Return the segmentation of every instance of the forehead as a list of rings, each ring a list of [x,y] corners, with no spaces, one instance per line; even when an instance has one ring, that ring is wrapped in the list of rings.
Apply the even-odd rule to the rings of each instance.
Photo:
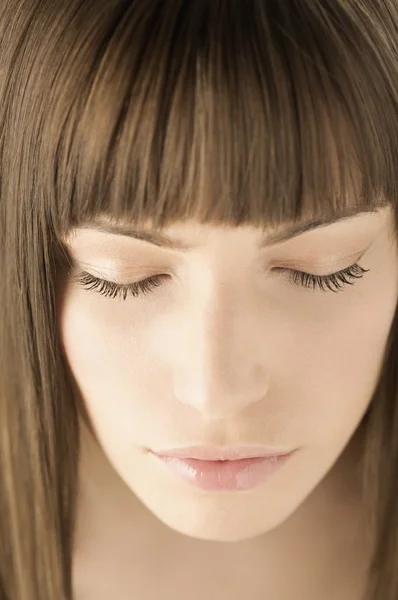
[[[84,223],[72,231],[71,239],[80,231],[92,231],[126,237],[145,241],[160,247],[174,250],[187,251],[194,249],[198,245],[197,241],[187,241],[191,238],[200,240],[200,236],[209,230],[230,230],[234,228],[228,226],[202,224],[192,219],[182,222],[178,222],[167,228],[160,229],[153,228],[151,223],[148,219],[139,227],[125,219],[116,219],[103,215]],[[344,209],[330,217],[321,218],[313,220],[304,220],[295,223],[285,224],[281,227],[273,228],[268,228],[268,231],[259,237],[258,245],[260,249],[274,245],[294,238],[303,233],[331,225],[342,221],[353,220],[367,216],[383,218],[384,214],[390,210],[390,205],[382,208],[367,207]],[[265,230],[249,226],[245,226],[257,233]]]

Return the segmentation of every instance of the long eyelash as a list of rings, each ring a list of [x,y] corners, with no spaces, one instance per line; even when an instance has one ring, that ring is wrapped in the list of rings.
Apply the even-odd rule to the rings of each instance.
[[[341,291],[345,285],[354,285],[356,279],[362,278],[365,273],[369,271],[369,269],[363,269],[357,262],[355,264],[339,272],[324,276],[319,276],[299,271],[291,271],[289,279],[292,283],[303,287],[316,289],[317,287],[323,291],[329,291],[336,292]],[[350,281],[346,278],[354,278],[354,281]],[[338,289],[332,289],[334,285]]]
[[[73,279],[84,287],[89,290],[93,290],[105,296],[113,298],[121,295],[124,301],[129,293],[134,297],[137,297],[141,294],[148,294],[155,288],[161,285],[163,280],[170,277],[167,275],[158,275],[147,278],[147,279],[130,284],[119,284],[101,279],[97,278],[86,272],[84,272]]]
[[[115,298],[120,295],[125,301],[129,293],[135,298],[142,294],[148,294],[155,288],[161,285],[165,278],[169,278],[169,275],[158,275],[130,284],[119,284],[101,279],[97,278],[86,272],[83,273],[73,279],[88,290],[93,290],[107,297]],[[357,263],[341,271],[325,276],[319,276],[296,270],[289,270],[289,281],[301,287],[317,289],[318,288],[324,291],[329,290],[335,292],[340,291],[346,285],[353,285],[356,279],[361,278],[370,269],[364,269]],[[350,281],[346,278],[354,278],[354,281]],[[332,289],[334,285],[338,289]],[[286,271],[284,268],[279,270]]]

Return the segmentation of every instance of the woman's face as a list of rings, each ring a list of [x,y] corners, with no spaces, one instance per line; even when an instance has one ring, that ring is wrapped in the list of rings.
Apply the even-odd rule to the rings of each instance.
[[[201,225],[190,220],[167,229],[168,237],[185,244],[185,249],[159,246],[143,240],[89,228],[72,230],[66,242],[74,267],[66,278],[59,302],[59,324],[64,351],[99,442],[115,471],[149,510],[172,529],[192,537],[216,540],[237,540],[257,536],[276,527],[291,515],[325,476],[345,449],[368,407],[379,378],[385,346],[394,315],[398,293],[397,246],[392,234],[394,212],[388,207],[373,213],[360,214],[272,245],[258,246],[268,236],[253,227],[225,228]],[[147,451],[196,445],[280,447],[297,451],[270,477],[248,489],[220,490],[198,488],[165,467]],[[300,286],[288,279],[293,269],[322,276],[346,269],[357,262],[366,272],[337,291]],[[147,294],[111,297],[76,280],[82,273],[124,285],[158,275],[166,275]]]

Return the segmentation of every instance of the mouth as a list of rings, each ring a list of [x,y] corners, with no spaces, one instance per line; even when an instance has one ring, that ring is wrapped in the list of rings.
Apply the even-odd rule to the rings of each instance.
[[[161,450],[151,450],[155,455],[166,457],[173,457],[183,459],[194,459],[210,461],[224,461],[239,460],[249,458],[274,458],[289,454],[294,450],[290,449],[260,446],[238,446],[223,448],[211,445],[204,446],[195,446],[180,448],[173,448]]]
[[[155,453],[151,451],[149,453],[157,463],[171,473],[192,486],[207,492],[234,491],[243,491],[252,489],[266,482],[269,477],[283,466],[296,451],[296,449],[287,453],[230,459],[223,458],[209,459],[195,458],[191,456],[180,457]]]

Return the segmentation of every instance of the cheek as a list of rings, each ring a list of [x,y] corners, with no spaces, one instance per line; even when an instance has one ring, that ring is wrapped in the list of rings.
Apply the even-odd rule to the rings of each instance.
[[[121,302],[111,300],[107,301],[99,295],[83,293],[71,287],[66,289],[59,310],[59,325],[61,340],[66,358],[90,414],[95,418],[118,418],[126,412],[135,410],[134,401],[141,396],[137,393],[146,363],[144,355],[140,350],[142,343],[141,331],[134,325],[141,320],[134,314],[134,323],[129,326],[129,322],[126,318],[126,309]]]
[[[392,287],[387,289],[384,282],[383,286],[370,290],[361,298],[353,294],[351,303],[341,302],[341,310],[331,311],[310,326],[297,333],[297,339],[301,339],[300,348],[295,361],[291,350],[289,364],[293,366],[289,374],[290,384],[295,383],[297,402],[291,404],[292,431],[295,427],[295,417],[298,427],[304,427],[310,437],[321,444],[333,442],[342,444],[359,424],[371,401],[380,377],[386,345],[394,316],[396,303],[396,291]],[[280,393],[279,397],[290,397],[286,386]]]
[[[59,329],[65,356],[92,425],[107,452],[125,452],[131,445],[146,446],[150,440],[162,440],[167,429],[173,428],[178,420],[178,407],[171,404],[169,370],[154,357],[152,346],[153,339],[159,337],[159,328],[155,319],[148,316],[149,311],[137,304],[104,298],[100,295],[82,291],[69,284],[59,304]],[[170,338],[167,342],[169,348]]]

